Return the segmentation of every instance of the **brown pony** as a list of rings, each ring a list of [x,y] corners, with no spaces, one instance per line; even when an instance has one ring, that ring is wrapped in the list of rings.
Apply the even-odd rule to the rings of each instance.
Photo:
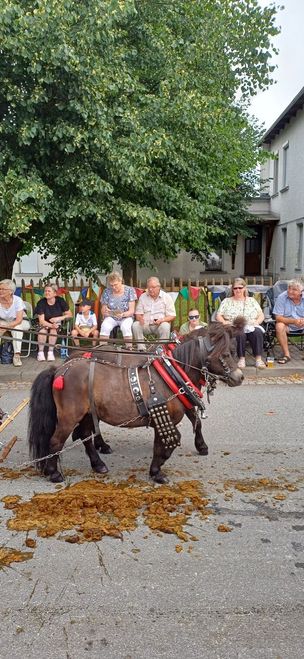
[[[160,468],[175,449],[164,444],[152,419],[140,417],[129,386],[128,369],[131,365],[136,366],[143,395],[145,402],[151,395],[151,379],[157,392],[166,400],[171,421],[176,426],[186,413],[195,430],[195,446],[200,454],[206,454],[208,450],[201,433],[201,424],[195,409],[187,410],[177,396],[173,396],[171,391],[151,363],[154,356],[117,353],[96,350],[91,359],[73,358],[57,368],[52,367],[41,372],[34,381],[31,391],[28,438],[31,458],[36,461],[41,472],[50,477],[51,482],[61,482],[63,478],[57,467],[58,455],[70,433],[85,440],[85,448],[90,460],[92,469],[98,473],[107,473],[107,467],[100,458],[92,439],[97,430],[93,422],[94,417],[111,425],[132,428],[150,425],[155,428],[153,457],[150,467],[150,476],[157,484],[167,481]],[[195,331],[182,343],[174,349],[173,354],[194,384],[198,385],[204,369],[224,380],[230,386],[239,386],[243,380],[242,371],[236,366],[234,343],[232,339],[238,329],[219,323],[211,323],[208,329]],[[64,387],[59,390],[53,387],[54,378],[63,375]],[[99,447],[102,452],[112,452],[100,435]],[[94,371],[92,380],[92,371],[91,362],[94,362]],[[180,437],[180,432],[176,429],[177,436]],[[199,420],[199,431],[196,429]]]

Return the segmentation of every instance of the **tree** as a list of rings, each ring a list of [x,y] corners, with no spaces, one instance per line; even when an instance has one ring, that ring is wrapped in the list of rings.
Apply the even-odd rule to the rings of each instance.
[[[259,130],[247,117],[247,102],[255,91],[270,85],[271,38],[276,33],[274,4],[263,10],[255,0],[168,0],[161,2],[146,0],[8,0],[3,0],[0,9],[0,148],[0,276],[9,276],[16,256],[39,247],[45,255],[54,254],[53,268],[57,275],[69,276],[79,267],[88,274],[110,267],[114,259],[124,265],[135,259],[142,265],[154,257],[173,258],[182,249],[199,253],[209,251],[212,246],[229,241],[235,230],[235,221],[228,212],[225,224],[221,215],[223,200],[230,190],[239,192],[243,173],[254,168],[260,156],[258,148]],[[239,221],[239,232],[245,226]]]

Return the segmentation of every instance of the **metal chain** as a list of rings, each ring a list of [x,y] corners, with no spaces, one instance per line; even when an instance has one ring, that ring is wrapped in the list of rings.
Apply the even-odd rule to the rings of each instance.
[[[71,450],[78,445],[83,445],[88,441],[94,438],[95,434],[91,433],[90,435],[83,439],[78,439],[74,441],[72,445],[64,448],[54,453],[46,455],[46,456],[22,463],[16,467],[13,462],[7,462],[6,465],[12,465],[18,471],[26,467],[34,465],[51,458],[56,457],[60,457],[64,453]],[[124,427],[140,418],[142,418],[140,414],[130,419],[117,425],[116,427]],[[176,394],[172,394],[167,400],[168,402],[185,392],[181,387]]]

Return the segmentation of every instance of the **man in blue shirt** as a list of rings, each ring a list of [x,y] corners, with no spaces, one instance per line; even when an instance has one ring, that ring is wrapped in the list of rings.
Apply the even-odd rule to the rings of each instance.
[[[273,313],[276,318],[276,335],[279,343],[282,349],[283,354],[282,358],[277,363],[284,364],[291,360],[288,345],[288,335],[297,332],[304,332],[304,308],[303,283],[298,280],[289,280],[287,291],[280,294],[277,299],[274,306]]]

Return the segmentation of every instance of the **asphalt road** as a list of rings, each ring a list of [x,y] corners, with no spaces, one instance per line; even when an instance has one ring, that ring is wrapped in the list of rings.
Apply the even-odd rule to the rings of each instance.
[[[191,428],[187,419],[181,423],[182,445],[171,457],[166,470],[172,482],[195,479],[203,483],[213,513],[205,520],[194,514],[187,529],[199,539],[195,542],[182,542],[173,535],[152,533],[139,519],[138,528],[119,539],[105,538],[100,542],[70,544],[56,538],[41,538],[30,532],[37,541],[32,560],[0,569],[1,596],[0,607],[0,658],[79,659],[86,657],[136,659],[143,658],[302,659],[304,638],[303,625],[304,602],[303,429],[303,379],[297,383],[264,384],[260,379],[259,384],[249,384],[233,389],[219,387],[208,409],[209,418],[204,422],[204,435],[210,450],[208,458],[195,454]],[[104,436],[115,452],[104,458],[110,470],[109,479],[120,481],[128,477],[134,467],[136,475],[146,479],[152,450],[152,431],[128,431],[105,426]],[[56,487],[39,476],[7,480],[0,474],[0,497],[17,494],[27,501],[36,492],[56,492]],[[14,468],[27,461],[25,410],[0,436],[2,444],[16,434],[20,438],[3,466]],[[67,477],[67,485],[92,477],[87,459],[81,446],[64,453],[63,469],[73,468],[78,472]],[[25,551],[26,532],[10,531],[5,524],[14,514],[0,503],[0,545]],[[0,388],[0,406],[10,413],[28,394],[28,388]],[[275,491],[264,486],[245,493],[227,484],[228,479],[277,482],[280,486]],[[221,534],[220,525],[231,530]]]

